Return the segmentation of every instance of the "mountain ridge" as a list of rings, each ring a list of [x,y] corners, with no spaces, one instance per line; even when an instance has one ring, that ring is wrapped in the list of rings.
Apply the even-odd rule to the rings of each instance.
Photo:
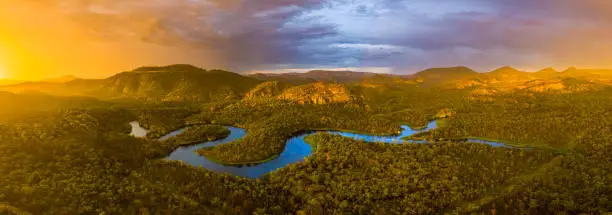
[[[0,79],[0,86],[12,85],[19,84],[26,82],[26,81],[17,80],[7,79]]]
[[[378,73],[350,71],[348,70],[341,71],[319,70],[313,70],[303,73],[259,73],[248,75],[248,76],[256,78],[263,81],[276,80],[282,82],[293,84],[303,84],[312,83],[320,81],[328,82],[345,83],[355,83],[366,77],[370,77],[375,75]]]
[[[66,75],[64,76],[59,77],[55,78],[52,78],[44,79],[38,82],[56,83],[65,83],[70,82],[79,79],[81,79],[73,75]]]
[[[466,67],[446,67],[426,69],[410,75],[381,74],[364,72],[315,70],[304,73],[262,74],[245,75],[217,69],[209,70],[185,64],[174,64],[176,65],[139,67],[132,70],[119,73],[103,79],[75,79],[64,82],[29,82],[0,86],[0,91],[18,92],[38,92],[53,95],[82,96],[92,96],[104,99],[131,99],[155,102],[178,101],[188,101],[205,102],[220,99],[242,99],[246,97],[278,96],[293,86],[311,85],[301,90],[320,95],[329,95],[333,97],[334,93],[321,93],[330,90],[325,87],[332,85],[312,85],[317,83],[332,84],[340,84],[373,88],[382,87],[427,87],[459,89],[479,87],[495,88],[499,91],[522,89],[534,89],[535,91],[576,89],[580,91],[599,88],[594,85],[612,85],[612,70],[580,69],[570,68],[560,73],[549,67],[536,72],[524,72],[511,67],[501,67],[490,72],[480,73]],[[318,98],[310,99],[298,90],[292,94],[301,97],[304,103],[313,103],[328,102]],[[576,83],[572,78],[586,81]]]
[[[33,83],[27,83],[0,87],[0,90],[15,92],[35,91],[55,95],[81,95],[94,96],[109,99],[118,99],[127,98],[152,101],[169,101],[186,100],[202,102],[218,99],[237,98],[261,82],[261,81],[234,73],[221,70],[207,70],[189,65],[172,65],[165,67],[141,67],[130,71],[118,73],[112,76],[102,79],[77,79],[64,83],[47,83],[43,82]]]

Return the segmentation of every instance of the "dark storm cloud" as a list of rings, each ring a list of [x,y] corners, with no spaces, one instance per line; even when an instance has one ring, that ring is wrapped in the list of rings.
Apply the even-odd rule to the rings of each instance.
[[[93,35],[104,39],[136,35],[146,42],[189,49],[205,49],[214,54],[216,58],[226,62],[220,62],[224,67],[243,70],[263,65],[290,63],[300,61],[301,56],[298,47],[306,41],[336,35],[335,25],[331,23],[326,23],[318,17],[301,17],[302,13],[325,6],[324,2],[319,0],[289,0],[201,1],[192,0],[176,1],[134,1],[123,2],[106,0],[107,1],[81,2],[72,4],[67,11],[75,20],[87,26]]]
[[[607,66],[601,58],[612,57],[612,52],[600,47],[612,47],[609,39],[612,34],[612,2],[600,0],[584,1],[554,0],[533,1],[529,0],[501,1],[470,0],[466,1],[415,1],[394,2],[394,7],[382,7],[376,4],[365,5],[367,1],[360,2],[359,11],[379,11],[376,19],[360,20],[349,14],[338,15],[335,19],[343,22],[342,31],[351,33],[345,35],[362,43],[391,45],[404,48],[404,52],[393,52],[386,58],[361,59],[360,63],[375,66],[385,65],[400,68],[420,68],[434,66],[468,65],[483,70],[502,65],[515,65],[527,67],[542,67],[548,65],[560,66],[579,65],[594,67]],[[363,50],[366,54],[372,50]],[[370,26],[365,28],[359,26]]]
[[[113,0],[38,0],[72,18],[94,37],[103,40],[116,40],[127,37],[138,38],[147,42],[187,50],[205,50],[207,54],[199,57],[206,58],[214,57],[216,65],[243,71],[256,69],[277,68],[281,65],[288,67],[387,67],[396,68],[400,71],[431,66],[464,65],[486,69],[504,64],[533,67],[578,65],[595,66],[606,66],[601,63],[603,58],[612,57],[612,51],[601,47],[611,47],[612,27],[612,1],[604,0],[577,1],[573,0],[520,0],[506,1],[472,0],[460,1],[448,0],[284,0]],[[192,61],[197,60],[195,56],[185,56]]]

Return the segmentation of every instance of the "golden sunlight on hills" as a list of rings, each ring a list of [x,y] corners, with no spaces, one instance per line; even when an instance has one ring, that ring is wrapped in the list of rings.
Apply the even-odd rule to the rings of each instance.
[[[343,103],[352,100],[352,96],[345,86],[340,84],[326,84],[319,82],[317,83],[290,88],[282,93],[278,98],[285,100],[294,101],[300,104],[320,104],[339,103]]]

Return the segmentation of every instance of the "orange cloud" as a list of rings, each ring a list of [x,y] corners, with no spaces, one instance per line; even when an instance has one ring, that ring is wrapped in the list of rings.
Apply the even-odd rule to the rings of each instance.
[[[102,77],[143,65],[158,65],[187,63],[209,68],[222,68],[239,72],[309,68],[384,68],[395,68],[401,72],[430,67],[463,65],[482,70],[507,65],[523,68],[556,67],[612,67],[611,58],[612,35],[612,2],[607,0],[576,1],[572,0],[525,0],[505,1],[471,0],[464,1],[442,0],[434,2],[427,0],[355,0],[349,1],[305,0],[34,0],[0,0],[0,65],[10,77],[22,79],[38,79],[69,74],[85,77]]]

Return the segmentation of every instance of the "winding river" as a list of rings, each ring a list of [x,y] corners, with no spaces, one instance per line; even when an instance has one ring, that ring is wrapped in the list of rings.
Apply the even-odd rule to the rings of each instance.
[[[202,167],[215,172],[229,173],[234,175],[252,178],[257,178],[275,170],[286,166],[290,164],[302,161],[312,153],[312,147],[304,141],[304,137],[316,132],[305,133],[291,138],[287,140],[284,151],[276,158],[270,161],[260,164],[254,165],[236,166],[224,165],[216,163],[203,156],[198,155],[195,151],[202,148],[214,146],[234,141],[245,136],[246,132],[244,129],[230,126],[224,126],[231,131],[230,135],[224,139],[210,142],[204,142],[200,144],[178,148],[164,159],[171,161],[179,161],[197,167]],[[382,142],[392,144],[415,143],[429,143],[428,141],[422,140],[402,140],[402,138],[437,128],[436,121],[431,121],[424,129],[415,130],[403,124],[401,134],[393,136],[379,136],[346,132],[332,131],[326,131],[329,133],[368,142]],[[142,138],[146,137],[147,130],[141,127],[138,122],[131,122],[132,130],[131,135]],[[496,147],[505,147],[512,148],[510,146],[495,142],[476,139],[469,139],[468,142],[473,142],[490,145]],[[161,141],[166,140],[183,132],[187,128],[183,128],[172,132],[160,138]]]

